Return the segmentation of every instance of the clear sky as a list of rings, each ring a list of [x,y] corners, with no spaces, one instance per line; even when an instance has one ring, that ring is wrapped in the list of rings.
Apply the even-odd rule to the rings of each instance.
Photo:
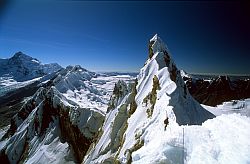
[[[138,2],[128,1],[117,2],[111,1],[61,1],[57,0],[51,1],[41,1],[37,0],[35,1],[12,1],[6,4],[2,3],[0,10],[0,58],[7,58],[12,56],[15,52],[19,51],[36,58],[45,63],[56,62],[63,66],[80,64],[81,66],[94,71],[139,71],[147,58],[147,45],[150,38],[156,33],[162,38],[167,45],[178,67],[192,73],[219,73],[242,74],[250,74],[250,5],[245,3],[221,1],[217,2],[192,2],[136,1]]]

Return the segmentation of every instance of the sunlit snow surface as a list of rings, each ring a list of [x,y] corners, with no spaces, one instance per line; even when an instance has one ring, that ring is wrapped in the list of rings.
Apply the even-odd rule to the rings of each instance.
[[[249,114],[250,99],[239,101],[239,104],[245,104],[245,108],[238,109],[237,114],[236,114],[231,105],[232,102],[226,102],[216,107],[211,107],[206,106],[211,112],[211,108],[213,108],[213,113],[217,113],[217,117],[206,121],[200,126],[196,125],[188,126],[179,126],[172,121],[165,132],[161,126],[155,126],[154,129],[148,130],[148,134],[144,146],[140,149],[132,154],[133,162],[138,164],[141,163],[145,164],[148,163],[170,163],[207,164],[226,164],[230,163],[239,164],[250,163],[250,129],[249,131],[250,123],[250,117],[244,116],[247,110]],[[243,115],[239,114],[243,111]]]
[[[67,92],[63,94],[66,98],[75,102],[81,107],[84,108],[88,108],[102,110],[100,111],[106,112],[110,98],[111,95],[115,84],[116,82],[117,84],[118,80],[122,80],[128,83],[135,78],[129,75],[116,75],[110,76],[103,74],[96,76],[89,81],[85,81],[85,87],[82,87],[82,89],[76,90],[67,90]]]
[[[223,104],[218,105],[215,107],[208,106],[206,105],[202,105],[203,107],[212,113],[217,116],[219,115],[233,113],[240,113],[242,115],[250,117],[250,98],[243,100],[234,100],[227,102],[221,103]]]

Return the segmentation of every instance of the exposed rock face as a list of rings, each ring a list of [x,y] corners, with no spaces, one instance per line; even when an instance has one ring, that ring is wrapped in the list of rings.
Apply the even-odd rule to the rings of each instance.
[[[15,86],[9,86],[13,89],[11,89],[4,94],[3,93],[0,97],[0,111],[1,115],[0,116],[1,120],[0,127],[3,127],[9,125],[10,123],[11,118],[20,110],[27,100],[27,97],[29,97],[35,94],[37,90],[41,87],[45,87],[46,88],[51,87],[51,85],[54,79],[60,72],[59,70],[59,72],[55,72],[45,76],[44,77],[40,79],[23,86],[19,87],[18,85],[15,89]]]
[[[119,79],[118,83],[116,83],[114,87],[113,94],[110,99],[109,105],[107,111],[108,112],[116,107],[117,107],[117,105],[121,102],[123,97],[128,94],[128,89],[127,85],[124,81],[120,81]]]
[[[150,60],[152,58],[154,54],[153,51],[152,46],[154,43],[154,41],[150,41],[148,46],[149,56]]]
[[[73,125],[70,120],[69,115],[70,110],[60,109],[59,112],[59,125],[61,133],[61,138],[62,142],[67,142],[72,150],[76,160],[77,163],[81,162],[89,147],[95,138],[96,137],[88,138],[83,135],[77,125]],[[96,135],[97,133],[98,132],[94,133]]]
[[[136,78],[134,84],[131,85],[131,93],[130,97],[131,101],[130,99],[131,104],[130,102],[129,116],[130,116],[134,113],[137,108],[137,104],[135,100],[135,97],[137,93],[137,91],[136,87],[138,83],[138,81]]]
[[[192,79],[190,76],[189,78],[185,77],[186,79],[186,84],[191,95],[200,103],[212,106],[215,106],[220,104],[223,102],[231,100],[236,100],[248,98],[250,97],[250,79],[240,80],[231,81],[229,77],[225,76],[220,76],[216,79],[214,79],[209,81],[202,79]]]
[[[154,107],[156,102],[157,94],[157,90],[160,90],[159,80],[158,80],[157,76],[154,76],[153,81],[153,86],[151,92],[143,99],[143,103],[147,104],[146,105],[147,107],[150,102],[150,106],[147,110],[148,117],[151,117],[152,116]]]
[[[92,146],[84,160],[83,163],[92,163],[91,159],[95,155],[93,154],[97,151],[100,156],[110,153],[116,154],[102,160],[103,163],[119,163],[118,159],[117,161],[118,156],[117,152],[119,152],[124,143],[125,138],[124,134],[128,126],[127,120],[136,110],[137,109],[137,105],[135,101],[135,96],[137,92],[135,87],[137,83],[137,80],[135,80],[135,84],[126,84],[126,83],[122,81],[118,81],[118,82],[115,87],[113,93],[114,93],[111,98],[111,103],[116,105],[114,105],[112,109],[111,107],[107,114],[102,128],[102,132],[104,132],[99,137],[96,143]],[[99,143],[105,143],[106,146],[101,149],[95,149]]]

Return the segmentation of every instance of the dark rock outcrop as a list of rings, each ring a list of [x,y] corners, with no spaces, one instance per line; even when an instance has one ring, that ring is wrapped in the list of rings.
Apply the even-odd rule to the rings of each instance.
[[[210,80],[210,81],[202,79],[194,78],[189,78],[185,77],[186,84],[190,93],[199,103],[212,106],[215,106],[222,103],[226,101],[243,99],[250,98],[250,79],[241,80],[243,79],[236,80],[232,80],[227,76],[219,76],[218,78]]]

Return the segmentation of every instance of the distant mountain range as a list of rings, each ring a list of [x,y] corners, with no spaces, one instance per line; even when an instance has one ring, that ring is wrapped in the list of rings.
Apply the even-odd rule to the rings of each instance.
[[[190,93],[199,103],[214,106],[218,105],[226,101],[232,100],[236,100],[245,99],[250,97],[250,77],[244,76],[218,76],[210,75],[212,76],[204,75],[197,75],[187,74],[187,73],[182,76],[187,86]]]
[[[31,57],[21,52],[18,52],[14,54],[14,56],[8,59],[0,59],[0,77],[5,78],[10,78],[16,81],[20,82],[29,80],[46,75],[50,74],[59,70],[63,68],[59,64],[55,63],[49,64],[43,64],[37,59]]]

